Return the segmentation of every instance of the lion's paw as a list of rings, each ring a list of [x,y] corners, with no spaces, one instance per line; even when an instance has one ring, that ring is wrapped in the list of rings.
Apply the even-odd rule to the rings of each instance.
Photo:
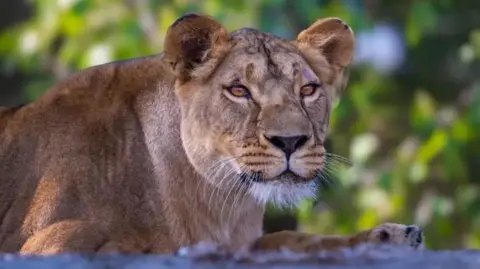
[[[422,230],[419,226],[415,225],[408,225],[393,223],[384,223],[372,229],[367,238],[368,242],[375,243],[382,243],[387,244],[400,245],[412,247],[416,249],[424,249],[424,235]]]

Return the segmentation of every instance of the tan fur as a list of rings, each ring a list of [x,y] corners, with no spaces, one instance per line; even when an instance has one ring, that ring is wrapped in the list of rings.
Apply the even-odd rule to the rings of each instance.
[[[255,242],[251,249],[258,250],[278,251],[285,247],[294,252],[316,252],[324,250],[330,251],[339,249],[339,247],[352,247],[364,243],[378,244],[385,243],[396,245],[411,246],[419,250],[423,249],[423,235],[421,229],[417,226],[406,226],[401,224],[391,223],[386,223],[369,230],[365,230],[353,235],[345,236],[333,235],[327,236],[323,235],[315,235],[289,231],[284,231],[266,235]],[[405,229],[408,227],[412,230],[407,236],[405,233]]]
[[[353,31],[335,19],[322,19],[300,34],[295,43],[253,29],[241,29],[229,34],[218,22],[206,16],[188,15],[181,18],[170,27],[165,42],[165,52],[154,56],[96,66],[79,72],[58,83],[38,100],[26,106],[0,110],[0,251],[30,254],[53,254],[63,252],[92,252],[165,253],[203,241],[211,241],[235,249],[248,244],[267,249],[280,245],[299,250],[339,247],[376,240],[365,231],[350,237],[325,237],[292,232],[279,233],[262,237],[262,219],[265,203],[271,201],[281,205],[291,205],[314,194],[315,180],[323,166],[325,150],[323,146],[329,119],[331,98],[343,76],[343,70],[351,61],[354,46]],[[303,145],[291,154],[290,162],[271,139],[277,136],[304,136]],[[241,83],[248,86],[252,99],[235,98],[224,89],[233,83]],[[322,84],[315,94],[300,100],[299,89],[312,79]],[[389,227],[392,234],[405,234],[405,225]],[[394,235],[389,242],[412,245],[415,240],[401,240]],[[291,172],[284,174],[288,162]]]

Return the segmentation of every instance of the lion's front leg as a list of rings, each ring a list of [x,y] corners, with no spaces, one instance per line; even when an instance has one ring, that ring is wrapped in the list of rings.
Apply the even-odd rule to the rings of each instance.
[[[407,225],[390,223],[386,223],[369,230],[362,231],[353,235],[343,236],[332,235],[328,236],[322,235],[316,235],[292,231],[284,231],[265,235],[258,239],[252,246],[252,250],[269,251],[277,251],[284,248],[294,252],[300,252],[307,253],[316,252],[324,250],[336,250],[345,247],[352,247],[364,243],[381,243],[408,246],[418,249],[423,248],[424,238],[422,230],[417,225]]]
[[[125,253],[136,254],[145,253],[149,248],[147,242],[136,235],[131,233],[113,233],[104,230],[94,223],[78,220],[67,220],[55,223],[37,232],[27,240],[20,250],[20,254],[35,255],[50,255],[62,253]]]

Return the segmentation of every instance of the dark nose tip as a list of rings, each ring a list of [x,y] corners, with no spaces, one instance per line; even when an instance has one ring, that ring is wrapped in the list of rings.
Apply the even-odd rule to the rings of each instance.
[[[280,149],[286,154],[287,158],[288,159],[292,153],[296,151],[297,149],[301,147],[307,142],[308,138],[308,136],[302,135],[298,136],[292,136],[288,137],[278,136],[265,136],[267,140],[271,143],[276,147]]]

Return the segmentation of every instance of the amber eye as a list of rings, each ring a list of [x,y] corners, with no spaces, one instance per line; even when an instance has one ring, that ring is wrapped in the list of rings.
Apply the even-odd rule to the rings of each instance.
[[[226,89],[232,96],[240,98],[250,98],[250,94],[249,91],[245,86],[241,85],[236,85],[226,88]]]
[[[300,90],[300,95],[303,97],[309,96],[313,95],[316,91],[319,86],[320,88],[320,85],[313,83],[303,86]]]

